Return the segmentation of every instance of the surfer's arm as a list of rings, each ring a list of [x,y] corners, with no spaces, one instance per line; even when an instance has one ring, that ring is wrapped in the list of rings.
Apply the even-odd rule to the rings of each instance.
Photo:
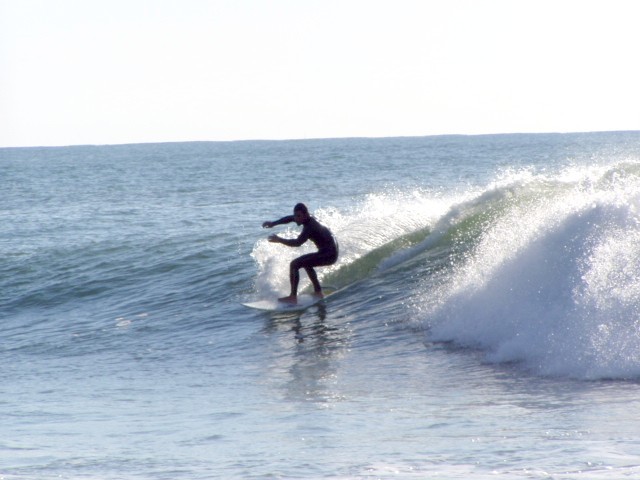
[[[290,223],[294,221],[295,221],[295,219],[293,215],[289,215],[289,216],[282,217],[282,218],[273,222],[269,222],[269,221],[263,223],[263,228],[271,228],[278,225]]]
[[[306,240],[306,237],[303,241],[302,239],[301,241],[302,235],[296,239],[287,239],[279,237],[273,235],[278,238],[278,242],[291,247],[298,247],[302,245]]]
[[[273,243],[280,243],[290,247],[298,247],[305,243],[309,238],[309,230],[305,227],[299,236],[295,239],[286,239],[274,234],[269,236],[268,240]]]

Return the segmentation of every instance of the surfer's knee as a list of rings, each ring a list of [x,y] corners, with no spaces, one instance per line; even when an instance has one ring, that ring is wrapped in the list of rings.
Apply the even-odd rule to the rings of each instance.
[[[293,269],[297,270],[301,268],[305,268],[309,265],[307,265],[307,260],[304,255],[303,257],[299,257],[290,262],[290,267],[293,271]]]

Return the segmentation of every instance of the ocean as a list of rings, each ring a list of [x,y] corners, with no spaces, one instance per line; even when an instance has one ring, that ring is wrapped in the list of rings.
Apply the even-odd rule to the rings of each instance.
[[[0,426],[0,479],[309,479],[640,479],[640,132],[542,134],[180,143],[0,149]],[[339,239],[341,255],[336,265],[317,269],[322,283],[344,290],[302,313],[271,313],[247,309],[242,302],[288,294],[288,263],[313,247],[292,248],[266,241],[271,232],[294,238],[301,230],[294,223],[264,230],[261,223],[288,215],[299,201]],[[301,289],[310,288],[303,271]]]

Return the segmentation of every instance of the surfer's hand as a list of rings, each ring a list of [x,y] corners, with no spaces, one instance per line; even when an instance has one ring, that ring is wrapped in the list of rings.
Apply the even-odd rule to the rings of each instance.
[[[267,221],[262,224],[263,229],[264,228],[272,228],[273,226],[273,222]]]
[[[277,235],[273,234],[268,237],[268,241],[272,243],[277,243],[281,240],[280,239]]]

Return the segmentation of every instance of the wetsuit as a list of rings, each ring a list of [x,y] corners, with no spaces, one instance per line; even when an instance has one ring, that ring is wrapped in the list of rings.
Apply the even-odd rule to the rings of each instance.
[[[338,245],[330,230],[326,227],[322,225],[313,217],[310,217],[303,225],[303,229],[300,235],[295,239],[280,239],[280,243],[293,247],[299,247],[309,239],[317,246],[318,252],[307,254],[300,257],[292,261],[290,265],[290,272],[292,288],[292,295],[297,294],[297,287],[299,280],[299,276],[298,269],[304,268],[312,281],[316,292],[320,291],[320,287],[313,267],[332,265],[338,260]],[[273,223],[273,226],[283,224],[294,222],[296,218],[292,215],[281,218]]]

